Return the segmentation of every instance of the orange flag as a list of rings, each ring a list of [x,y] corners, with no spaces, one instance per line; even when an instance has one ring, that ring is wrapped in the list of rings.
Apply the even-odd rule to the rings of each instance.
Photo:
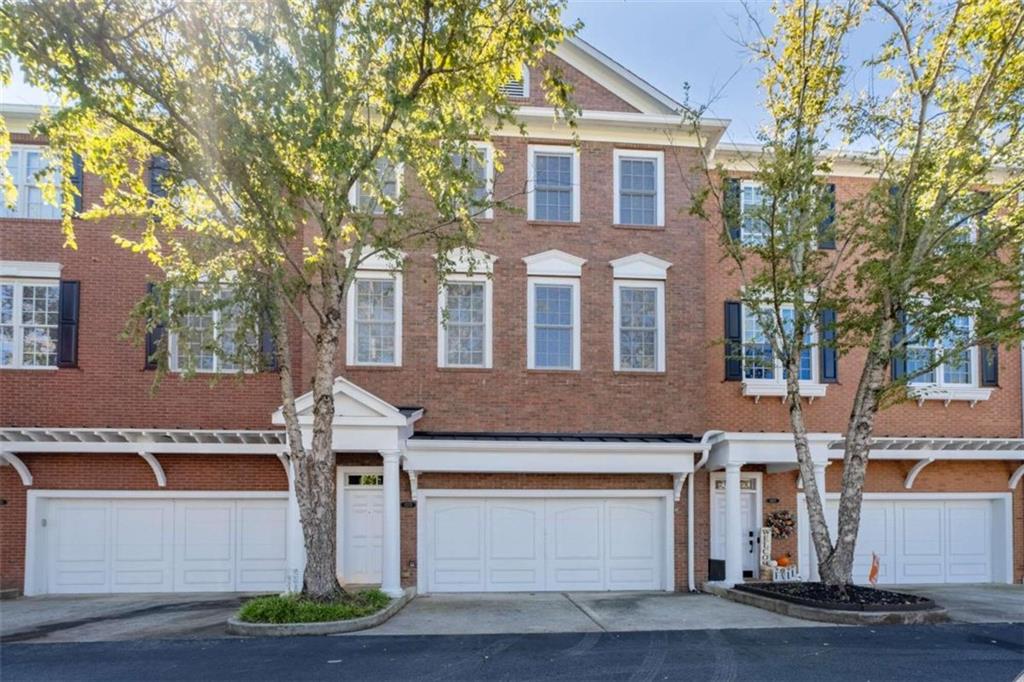
[[[868,578],[871,585],[877,585],[880,563],[879,557],[876,553],[872,552],[872,560]]]

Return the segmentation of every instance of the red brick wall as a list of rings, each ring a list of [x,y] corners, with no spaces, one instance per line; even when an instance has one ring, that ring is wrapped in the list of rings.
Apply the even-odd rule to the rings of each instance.
[[[135,455],[34,454],[20,456],[33,475],[33,490],[158,490],[154,474],[142,458]],[[282,466],[276,457],[231,455],[158,455],[167,478],[167,490],[245,491],[252,490],[287,490],[287,479]],[[0,468],[0,498],[6,502],[0,508],[0,587],[21,589],[24,579],[25,557],[25,529],[27,506],[27,490],[12,467],[4,466]]]
[[[544,71],[545,67],[559,70],[563,79],[573,85],[574,89],[572,96],[574,102],[584,110],[593,110],[627,112],[637,112],[637,109],[608,90],[601,84],[585,75],[580,71],[557,57],[548,56],[541,65],[533,68],[530,73],[529,97],[519,101],[528,106],[545,107],[552,106],[546,98],[543,86]]]

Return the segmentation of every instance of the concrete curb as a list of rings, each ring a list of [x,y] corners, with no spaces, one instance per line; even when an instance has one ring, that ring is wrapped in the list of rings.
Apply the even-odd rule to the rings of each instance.
[[[735,602],[752,606],[784,615],[802,619],[844,625],[918,624],[932,624],[949,622],[950,618],[946,609],[940,608],[918,611],[840,611],[806,606],[714,585],[706,585],[702,588],[709,593]]]
[[[415,588],[407,588],[402,596],[393,600],[385,608],[378,612],[365,617],[346,620],[309,623],[279,624],[243,622],[234,617],[227,620],[227,631],[231,634],[245,636],[278,637],[291,636],[340,634],[373,628],[383,623],[399,612],[415,595]]]

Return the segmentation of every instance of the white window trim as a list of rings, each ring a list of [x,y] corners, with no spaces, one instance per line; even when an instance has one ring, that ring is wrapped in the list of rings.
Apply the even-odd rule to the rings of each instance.
[[[617,279],[632,279],[663,280],[667,279],[667,270],[671,267],[672,263],[644,253],[637,253],[609,262],[613,269],[613,276]]]
[[[787,387],[781,359],[773,357],[774,363],[774,379],[742,379],[742,394],[746,397],[753,397],[756,404],[763,397],[778,397],[785,402],[787,395]],[[811,403],[816,398],[825,397],[828,385],[820,382],[820,363],[818,359],[819,349],[819,331],[816,324],[811,324],[811,380],[799,380],[801,398],[807,398]],[[749,307],[743,304],[741,314],[741,322],[747,319]],[[741,365],[744,376],[745,374],[745,350]],[[792,309],[792,306],[783,306],[784,309]]]
[[[527,304],[527,347],[528,369],[546,371],[579,371],[581,367],[581,350],[580,279],[576,277],[553,277],[531,276],[528,279]],[[535,288],[537,284],[566,285],[572,286],[573,315],[572,354],[572,366],[565,368],[537,367],[535,360]]]
[[[651,227],[664,227],[665,223],[664,153],[662,151],[627,149],[613,149],[613,225],[619,227],[634,227],[638,228]],[[656,219],[654,224],[622,223],[620,219],[620,163],[621,159],[653,159],[656,163]]]
[[[494,148],[491,143],[478,141],[469,143],[482,152],[485,172],[485,184],[488,202],[494,202]],[[484,211],[476,217],[489,220],[494,218],[494,212],[493,205],[489,205]]]
[[[650,374],[665,373],[665,287],[663,281],[648,279],[614,279],[613,309],[614,327],[613,334],[614,356],[614,370]],[[621,368],[620,341],[621,334],[620,303],[621,290],[623,288],[652,288],[656,290],[656,305],[657,317],[656,340],[656,362],[655,369]]]
[[[452,274],[447,277],[438,294],[438,334],[438,367],[451,368],[490,369],[493,365],[492,351],[493,343],[493,281],[485,274]],[[448,283],[481,283],[484,287],[484,302],[485,306],[484,329],[484,357],[482,365],[462,364],[449,363],[447,356],[447,326],[444,321],[444,314],[447,304],[447,287]]]
[[[0,278],[26,278],[60,280],[62,265],[56,262],[16,261],[6,261],[0,261]]]
[[[369,270],[360,270],[348,289],[346,304],[347,311],[346,328],[346,361],[349,366],[372,367],[402,367],[402,328],[403,279],[402,273],[397,271]],[[395,284],[395,316],[394,363],[385,363],[357,362],[355,325],[356,313],[356,300],[355,296],[356,284],[360,280],[393,280]]]
[[[394,164],[396,184],[395,192],[396,212],[401,215],[403,211],[401,201],[402,193],[404,186],[404,162],[399,162]],[[350,188],[348,196],[349,202],[358,212],[359,208],[361,191],[361,183],[357,182]],[[386,212],[379,206],[373,210],[373,216],[382,216]]]
[[[544,219],[543,223],[566,224],[579,223],[581,219],[581,210],[580,157],[578,148],[570,146],[554,145],[528,145],[527,184],[528,205],[527,218],[531,221],[537,220],[535,202],[535,165],[534,158],[537,153],[572,154],[572,171],[573,175],[571,188],[572,198],[572,219],[568,221],[559,221]]]
[[[17,191],[17,197],[13,216],[0,216],[0,219],[51,220],[61,220],[61,214],[63,179],[58,169],[54,172],[53,180],[57,190],[56,201],[56,207],[44,201],[45,206],[56,211],[56,216],[28,216],[28,188],[39,186],[34,179],[29,177],[27,169],[27,152],[38,152],[46,156],[49,148],[43,145],[23,144],[10,144],[9,149],[10,153],[19,152],[20,175],[24,181],[20,184],[15,184]]]
[[[935,381],[923,383],[907,383],[908,395],[917,401],[919,406],[927,400],[941,400],[946,405],[954,401],[969,402],[972,408],[977,402],[989,400],[994,389],[980,386],[980,352],[978,346],[974,345],[967,349],[969,354],[969,367],[971,374],[971,383],[947,383],[944,376],[945,362],[937,364],[933,369]],[[975,321],[972,316],[969,320],[969,333],[973,333]],[[926,348],[918,344],[912,348]],[[913,347],[908,345],[907,350]]]
[[[743,226],[744,209],[743,190],[746,187],[763,187],[760,181],[748,179],[744,179],[740,181],[739,204],[739,215],[740,245],[750,245],[753,243],[748,241],[746,232]]]
[[[1,370],[32,370],[53,371],[58,369],[57,364],[51,365],[25,365],[23,359],[24,339],[21,331],[24,325],[20,320],[22,311],[23,293],[23,286],[57,286],[59,295],[60,280],[51,278],[11,278],[5,277],[0,279],[0,284],[14,286],[14,293],[12,315],[12,319],[14,331],[13,340],[13,355],[14,363],[10,365],[0,365]],[[58,331],[59,329],[59,297],[58,299]]]
[[[528,276],[570,277],[580,277],[586,260],[559,250],[554,249],[525,257],[521,260],[526,264]]]

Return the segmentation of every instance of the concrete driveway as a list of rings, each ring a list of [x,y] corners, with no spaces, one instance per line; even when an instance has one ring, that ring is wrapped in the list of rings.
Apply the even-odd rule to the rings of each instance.
[[[898,586],[891,589],[928,597],[947,609],[953,622],[976,623],[991,623],[1024,622],[1024,585],[992,584],[945,584],[943,585],[928,585]]]
[[[86,595],[30,597],[0,602],[0,642],[68,642],[179,638],[200,638],[225,636],[225,622],[251,594],[193,594]]]
[[[570,632],[604,632],[821,626],[820,624],[788,617],[729,601],[707,594],[643,593],[599,593],[455,594],[418,596],[398,614],[383,625],[352,635],[421,635],[508,634]]]

